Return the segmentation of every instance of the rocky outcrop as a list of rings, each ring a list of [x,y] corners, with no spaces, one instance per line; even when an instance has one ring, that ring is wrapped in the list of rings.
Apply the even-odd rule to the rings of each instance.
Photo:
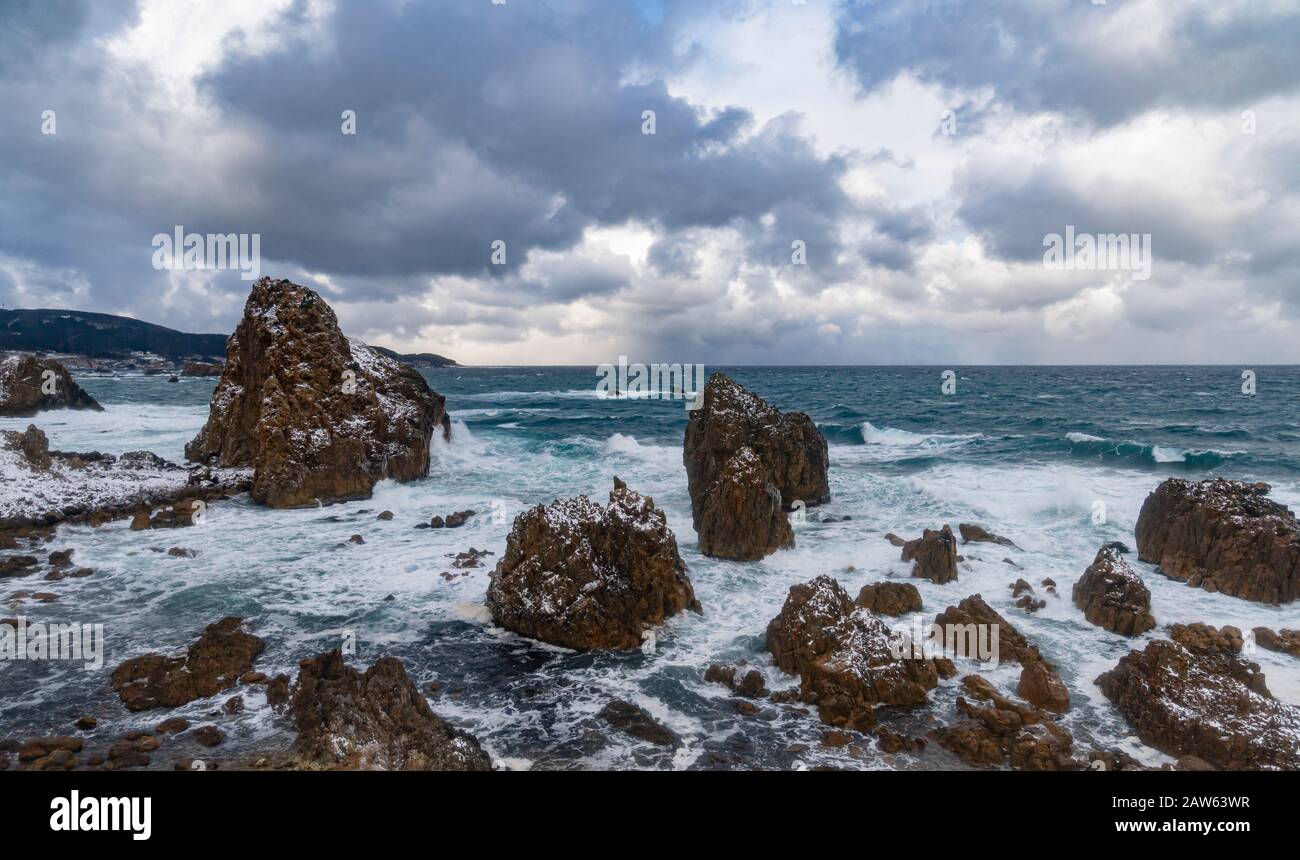
[[[928,579],[938,585],[958,579],[956,540],[949,526],[945,524],[942,529],[935,531],[924,529],[922,537],[907,542],[903,545],[901,558],[904,562],[912,561],[913,565],[911,573],[913,577]]]
[[[491,771],[491,759],[472,735],[449,726],[433,712],[398,660],[384,656],[363,673],[347,665],[338,649],[302,662],[287,712],[298,734],[295,749],[304,767],[324,769],[414,771]]]
[[[55,360],[27,355],[10,355],[0,360],[0,417],[31,417],[44,410],[69,409],[103,411],[102,407],[78,385],[64,366]]]
[[[1255,627],[1252,632],[1258,646],[1267,650],[1290,655],[1296,657],[1300,657],[1300,630],[1282,629],[1276,632],[1266,627]]]
[[[1011,540],[989,532],[979,525],[963,523],[959,525],[959,530],[963,543],[970,543],[985,542],[1013,548],[1019,548]]]
[[[659,746],[674,747],[680,746],[680,740],[674,732],[657,720],[645,709],[625,700],[617,699],[609,702],[600,712],[599,717],[614,727],[634,737]]]
[[[684,455],[694,523],[703,554],[725,559],[754,560],[793,544],[793,535],[784,512],[798,505],[815,506],[830,500],[827,443],[809,416],[801,412],[782,413],[720,372],[713,375],[705,387],[701,408],[691,411],[685,436]]]
[[[1092,563],[1073,587],[1072,598],[1075,605],[1082,610],[1088,621],[1110,631],[1128,636],[1137,636],[1155,627],[1157,623],[1151,613],[1151,595],[1141,578],[1128,564],[1117,550],[1110,546],[1103,546]]]
[[[822,575],[809,582],[792,586],[779,615],[767,627],[767,646],[779,668],[800,678],[800,699],[818,705],[822,720],[830,725],[864,729],[874,724],[874,708],[878,705],[918,706],[926,703],[928,691],[938,685],[940,666],[933,660],[896,657],[892,633],[885,623],[867,611],[857,608],[843,587],[834,578]]]
[[[1008,764],[1016,770],[1048,771],[1082,770],[1086,765],[1072,757],[1073,736],[1037,707],[1022,705],[1000,694],[992,684],[980,676],[968,675],[962,679],[963,686],[973,701],[960,695],[956,703],[958,712],[965,718],[950,726],[935,730],[933,734],[940,744],[971,764]]]
[[[640,648],[648,630],[683,610],[699,608],[673,533],[668,529],[664,513],[654,506],[653,499],[639,495],[616,478],[607,506],[601,507],[584,496],[539,505],[517,517],[508,536],[506,550],[490,578],[486,604],[497,624],[522,635],[576,650]]]
[[[982,626],[990,640],[996,636],[998,663],[1015,662],[1023,666],[1016,693],[1037,707],[1058,713],[1068,710],[1070,700],[1067,688],[1055,669],[1024,636],[976,594],[964,599],[955,607],[950,607],[936,617],[935,624],[944,629],[958,629],[977,634]]]
[[[1251,484],[1221,479],[1193,482],[1175,478],[1164,481],[1144,502],[1136,528],[1138,555],[1144,561],[1159,565],[1165,575],[1203,589],[1245,599],[1274,604],[1291,602],[1300,597],[1300,528],[1293,513],[1284,506],[1267,498],[1268,484]]]
[[[878,614],[897,616],[923,609],[922,599],[917,587],[909,583],[886,582],[870,583],[863,587],[855,601],[857,606]]]
[[[49,469],[52,463],[48,447],[48,439],[45,433],[34,425],[29,425],[24,433],[13,431],[0,431],[0,445],[21,455],[25,466],[32,471],[44,471]]]
[[[1174,757],[1194,756],[1220,769],[1300,769],[1300,707],[1279,702],[1270,693],[1258,665],[1240,658],[1241,632],[1231,627],[1220,630],[1204,625],[1176,625],[1171,631],[1174,641],[1159,640],[1120,659],[1117,666],[1096,679],[1099,686],[1144,742]]]
[[[180,375],[186,377],[218,377],[222,374],[223,364],[212,363],[194,362],[184,362]]]
[[[184,656],[170,657],[155,653],[129,659],[118,666],[111,676],[111,685],[129,711],[139,711],[159,707],[176,707],[200,698],[209,697],[234,686],[241,675],[250,670],[254,659],[264,648],[263,640],[245,631],[240,618],[228,617],[208,626]]]
[[[241,322],[228,342],[228,356],[212,400],[208,422],[186,449],[189,460],[255,469],[251,494],[255,500],[276,508],[368,497],[378,480],[408,481],[428,475],[430,442],[435,431],[450,436],[444,398],[430,389],[420,373],[342,335],[332,308],[313,291],[284,280],[262,278],[253,285]]]

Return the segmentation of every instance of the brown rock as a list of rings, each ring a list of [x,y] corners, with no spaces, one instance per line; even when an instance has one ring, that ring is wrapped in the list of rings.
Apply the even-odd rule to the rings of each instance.
[[[33,572],[32,568],[38,564],[38,558],[31,556],[21,555],[0,558],[0,578],[20,577],[29,575]]]
[[[187,730],[190,726],[190,722],[184,718],[178,717],[172,717],[161,722],[154,730],[160,734],[178,734]]]
[[[764,698],[766,695],[765,680],[761,672],[751,668],[737,684],[735,690],[738,695],[748,698]]]
[[[82,739],[71,736],[53,736],[51,737],[40,737],[27,739],[18,749],[18,757],[20,762],[30,762],[49,755],[58,750],[62,750],[72,753],[79,752],[83,746]]]
[[[958,579],[957,564],[956,540],[949,526],[945,525],[939,531],[924,530],[922,537],[905,543],[901,556],[903,561],[913,561],[911,576],[919,578],[925,578],[937,584],[943,584]]]
[[[1193,483],[1177,478],[1164,481],[1144,502],[1136,528],[1138,553],[1141,560],[1159,565],[1164,575],[1213,592],[1265,603],[1288,603],[1300,597],[1300,528],[1292,511],[1266,497],[1267,487],[1220,479]]]
[[[339,649],[303,662],[288,711],[297,732],[296,750],[309,765],[328,769],[458,771],[492,769],[490,758],[471,735],[451,727],[434,714],[397,659],[382,657],[363,674],[346,665]]]
[[[333,310],[314,291],[285,281],[262,278],[253,285],[241,323],[229,340],[227,360],[213,398],[208,423],[185,450],[188,460],[254,468],[252,498],[274,508],[369,497],[376,482],[388,478],[406,482],[428,475],[430,443],[434,432],[450,433],[444,398],[431,390],[419,372],[341,334]]]
[[[1063,713],[1068,710],[1070,702],[1068,690],[1058,674],[1041,660],[1032,662],[1023,667],[1016,691],[1018,695],[1037,707],[1057,713]]]
[[[193,736],[196,742],[205,747],[213,747],[223,742],[226,736],[224,731],[215,725],[205,725],[194,729]]]
[[[1300,630],[1281,629],[1277,633],[1266,627],[1257,627],[1252,630],[1257,646],[1276,652],[1288,654],[1295,657],[1300,657]]]
[[[855,602],[857,606],[878,614],[896,616],[923,609],[921,594],[915,586],[909,583],[899,583],[885,581],[866,585],[861,590]]]
[[[223,368],[222,364],[197,362],[190,361],[183,364],[180,376],[187,377],[219,377],[222,373]]]
[[[290,697],[290,678],[284,674],[280,674],[271,679],[266,688],[266,696],[268,704],[273,708],[277,708],[289,702]]]
[[[236,695],[226,700],[223,705],[222,709],[226,714],[235,715],[243,712],[245,708],[245,703],[242,695]]]
[[[1121,554],[1111,547],[1103,546],[1092,563],[1073,587],[1072,598],[1075,605],[1083,610],[1085,616],[1090,622],[1113,632],[1128,636],[1137,636],[1155,627],[1156,623],[1150,611],[1151,600],[1149,591],[1137,573],[1130,567]]]
[[[46,410],[67,409],[103,411],[102,407],[78,385],[64,366],[53,359],[14,354],[0,360],[0,417],[29,417]],[[49,388],[47,381],[53,382],[52,393],[45,393]]]
[[[989,704],[978,705],[964,697],[957,698],[957,711],[966,718],[953,725],[936,730],[934,734],[939,743],[970,763],[979,764],[1009,763],[1014,769],[1044,771],[1079,770],[1086,766],[1071,756],[1073,739],[1070,733],[1037,708],[1016,703],[1001,694],[986,680],[971,674],[963,679],[963,684],[971,697]]]
[[[92,716],[84,716],[75,721],[75,725],[79,728],[85,730],[92,730],[97,727],[98,723],[97,719]]]
[[[703,554],[735,560],[754,560],[793,544],[793,534],[784,513],[796,505],[815,506],[830,500],[827,443],[810,418],[801,412],[782,413],[720,372],[714,374],[706,384],[701,407],[690,413],[685,437],[684,454],[694,524]]]
[[[640,739],[659,746],[676,747],[680,745],[680,740],[675,733],[658,721],[645,709],[624,700],[611,700],[598,715],[605,721],[616,728]]]
[[[24,464],[33,471],[43,471],[49,468],[52,462],[48,447],[48,440],[44,432],[34,425],[29,425],[24,433],[13,431],[0,431],[0,445],[23,454]]]
[[[874,721],[874,707],[879,704],[914,706],[927,702],[927,691],[938,685],[938,671],[933,661],[895,658],[891,631],[873,614],[856,608],[845,590],[832,577],[824,576],[792,587],[780,613],[767,627],[767,646],[781,670],[799,676],[802,701],[819,704],[822,720],[831,725],[854,727],[870,726]]]
[[[528,637],[577,650],[640,648],[645,631],[685,609],[699,609],[674,537],[652,499],[637,494],[616,478],[607,506],[602,508],[583,496],[533,508],[517,517],[508,538],[506,551],[491,576],[486,603],[498,625]]]
[[[1220,769],[1300,769],[1300,707],[1279,702],[1269,693],[1258,665],[1241,660],[1233,650],[1233,634],[1211,633],[1188,626],[1178,631],[1183,642],[1162,640],[1149,643],[1143,651],[1133,651],[1097,679],[1097,684],[1125,717],[1141,740],[1173,757],[1193,755]]]
[[[378,515],[377,519],[381,521],[390,521],[394,519],[394,515],[392,511],[385,510]]]
[[[210,696],[234,686],[239,676],[251,668],[251,663],[264,647],[263,640],[242,630],[242,620],[234,617],[224,619],[209,626],[184,656],[169,657],[159,654],[148,654],[125,661],[111,675],[111,684],[129,710],[135,711],[158,707],[176,707],[197,699]]]
[[[963,543],[982,542],[987,542],[1010,547],[1016,547],[1015,543],[1008,539],[989,532],[979,525],[959,523],[959,530]]]

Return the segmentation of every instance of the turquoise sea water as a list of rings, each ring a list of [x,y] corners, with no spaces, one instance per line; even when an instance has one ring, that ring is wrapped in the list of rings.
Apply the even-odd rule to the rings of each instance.
[[[959,581],[940,586],[916,579],[925,601],[924,619],[978,591],[1059,665],[1074,702],[1065,722],[1081,744],[1121,748],[1153,763],[1164,758],[1139,744],[1091,680],[1173,621],[1300,627],[1300,607],[1267,607],[1186,587],[1133,560],[1150,587],[1159,629],[1132,641],[1088,625],[1069,602],[1070,587],[1106,540],[1128,542],[1144,496],[1166,477],[1226,476],[1271,482],[1274,496],[1294,509],[1300,500],[1300,367],[1256,367],[1257,393],[1244,396],[1240,367],[956,368],[956,393],[941,393],[941,368],[719,368],[782,409],[804,409],[830,442],[832,502],[820,511],[848,521],[799,523],[796,547],[754,564],[718,562],[698,555],[680,450],[687,416],[682,402],[598,398],[593,368],[456,368],[425,372],[446,399],[455,425],[452,445],[435,444],[431,477],[409,485],[381,484],[372,500],[316,510],[268,511],[241,499],[212,506],[206,527],[164,533],[130,532],[125,525],[63,528],[50,549],[70,548],[97,576],[44,585],[61,596],[55,603],[21,606],[34,621],[104,623],[109,651],[103,669],[94,672],[59,664],[0,664],[0,737],[66,732],[83,713],[100,717],[103,738],[155,724],[170,712],[128,715],[106,686],[113,665],[143,651],[179,649],[223,614],[241,614],[269,644],[258,669],[293,672],[298,661],[355,636],[360,664],[393,653],[420,683],[441,682],[434,710],[478,735],[493,755],[509,767],[949,768],[963,765],[934,745],[919,756],[823,749],[817,716],[769,705],[756,717],[739,714],[722,687],[702,682],[710,662],[745,661],[765,672],[771,688],[792,686],[763,653],[763,633],[793,583],[824,573],[836,576],[853,595],[865,582],[909,576],[884,532],[911,536],[944,523],[975,522],[1013,539],[1022,550],[967,545]],[[492,627],[482,608],[490,565],[448,582],[451,556],[471,546],[501,554],[511,519],[526,507],[579,492],[604,500],[616,475],[656,500],[675,532],[705,614],[679,616],[659,631],[654,653],[578,655],[532,643]],[[106,406],[106,413],[48,413],[35,419],[58,449],[116,452],[146,448],[175,461],[205,419],[213,380],[88,377],[82,384]],[[242,716],[209,717],[225,696],[177,712],[223,725],[230,739],[215,754],[233,758],[289,742],[287,728],[253,692]],[[636,701],[678,732],[683,745],[670,751],[618,734],[595,715],[614,696]],[[919,733],[954,718],[955,680],[936,690],[929,708],[884,715],[898,730]],[[1300,661],[1262,651],[1256,654],[1277,697],[1300,704]],[[1052,576],[1062,596],[1033,616],[1013,607],[1008,585],[1022,576],[1034,584]],[[415,530],[415,523],[468,507],[484,513],[459,530]],[[156,767],[199,751],[182,738],[155,755]],[[1013,690],[1017,671],[1007,666],[987,674],[1003,690]],[[195,559],[176,559],[155,551],[177,544],[199,551]],[[367,543],[337,547],[358,532]],[[374,518],[385,508],[397,515],[390,523]]]

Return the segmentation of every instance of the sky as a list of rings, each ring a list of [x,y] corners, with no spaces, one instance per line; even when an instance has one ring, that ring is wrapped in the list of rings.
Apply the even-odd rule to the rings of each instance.
[[[332,304],[346,333],[402,351],[434,351],[476,365],[686,362],[725,364],[916,364],[1297,363],[1300,348],[1300,0],[429,0],[0,0],[0,302],[6,307],[56,307],[124,314],[191,332],[231,332],[250,288],[236,268],[159,268],[154,236],[175,232],[258,235],[261,272],[312,286]],[[1070,229],[1076,236],[1149,235],[1149,263],[1047,265],[1044,243]]]

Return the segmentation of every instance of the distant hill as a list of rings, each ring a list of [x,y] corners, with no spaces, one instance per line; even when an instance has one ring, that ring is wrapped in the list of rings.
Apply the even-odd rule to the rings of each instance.
[[[106,314],[55,309],[0,310],[0,351],[11,350],[43,351],[76,354],[96,358],[123,358],[134,352],[150,352],[179,361],[186,358],[225,359],[227,335],[218,334],[190,334],[126,317]]]
[[[458,366],[454,360],[433,353],[401,354],[386,348],[371,345],[372,348],[384,355],[417,368],[433,368]]]
[[[225,361],[227,334],[191,334],[117,315],[58,309],[0,309],[0,353],[9,350],[38,351],[73,354],[102,359],[124,359],[134,352],[150,352],[179,363],[186,359]],[[457,367],[455,360],[431,353],[403,354],[381,347],[372,347],[385,355],[418,368]]]

